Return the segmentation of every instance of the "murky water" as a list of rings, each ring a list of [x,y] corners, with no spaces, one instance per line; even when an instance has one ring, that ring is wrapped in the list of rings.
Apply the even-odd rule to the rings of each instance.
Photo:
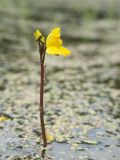
[[[41,28],[46,33],[56,26],[61,26],[64,44],[72,51],[71,57],[66,58],[46,55],[46,70],[45,93],[45,117],[47,133],[49,133],[54,137],[54,141],[48,145],[44,160],[120,160],[120,71],[120,40],[119,36],[120,28],[120,23],[115,17],[119,17],[118,11],[115,15],[117,8],[112,14],[112,18],[107,18],[112,3],[107,4],[106,10],[101,17],[103,3],[92,1],[89,6],[85,1],[81,11],[82,1],[75,1],[63,6],[63,2],[55,1],[53,6],[47,1],[50,5],[46,8],[42,2],[37,1],[34,4],[33,1],[19,2],[19,3],[12,0],[8,3],[2,0],[0,1],[0,9],[1,20],[0,29],[0,103],[0,134],[0,160],[41,160],[42,142],[39,121],[39,57],[37,45],[34,41],[33,32],[35,28]],[[117,7],[119,3],[117,0],[113,2]],[[93,7],[93,12],[89,12],[89,8]],[[89,14],[93,17],[88,17]],[[6,116],[5,120],[2,119]]]

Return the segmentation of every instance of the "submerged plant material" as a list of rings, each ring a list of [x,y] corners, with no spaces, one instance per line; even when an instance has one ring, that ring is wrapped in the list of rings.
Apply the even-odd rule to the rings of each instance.
[[[0,116],[0,122],[2,122],[8,119],[8,117],[4,116]]]
[[[47,142],[49,143],[53,142],[55,138],[54,138],[53,134],[47,133],[46,134]]]
[[[0,113],[0,122],[3,122],[9,119],[12,119],[12,117],[6,114],[2,113]]]
[[[62,41],[60,37],[60,27],[53,29],[45,40],[45,38],[39,30],[37,30],[34,32],[34,36],[36,40],[37,41],[38,41],[39,48],[40,60],[40,91],[40,108],[39,106],[40,114],[40,120],[42,132],[43,144],[44,147],[48,146],[47,145],[47,139],[49,143],[55,140],[53,136],[48,134],[46,135],[45,127],[44,116],[44,83],[45,63],[45,57],[46,53],[50,54],[51,55],[59,55],[66,56],[70,55],[70,51],[62,46]]]

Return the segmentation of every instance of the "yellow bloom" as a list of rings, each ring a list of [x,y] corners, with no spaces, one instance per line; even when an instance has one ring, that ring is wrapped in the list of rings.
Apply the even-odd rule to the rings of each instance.
[[[40,31],[39,30],[35,30],[34,35],[34,36],[37,42],[39,40],[42,35]]]
[[[46,40],[46,50],[47,54],[54,55],[61,55],[66,56],[70,55],[70,50],[69,50],[66,48],[62,46],[62,41],[60,37],[61,36],[60,32],[60,28],[58,27],[54,29],[49,33],[49,34]],[[43,37],[41,32],[38,30],[37,29],[34,33],[34,38],[35,36],[36,41],[39,41],[45,44],[45,37]]]
[[[54,55],[60,55],[67,56],[71,53],[70,52],[67,48],[62,47],[62,41],[60,37],[60,28],[56,28],[52,30],[48,36],[46,40],[46,50],[47,54]]]

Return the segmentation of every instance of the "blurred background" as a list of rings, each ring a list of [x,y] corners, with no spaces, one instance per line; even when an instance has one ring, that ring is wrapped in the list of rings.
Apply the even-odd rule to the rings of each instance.
[[[50,31],[55,27],[61,27],[62,37],[64,46],[70,49],[72,53],[68,58],[46,55],[46,70],[45,93],[45,115],[46,127],[49,132],[53,133],[56,142],[51,143],[53,159],[75,160],[79,157],[87,160],[89,159],[99,160],[104,159],[118,160],[120,156],[119,147],[119,137],[120,131],[119,127],[120,117],[120,0],[34,0],[0,0],[0,116],[4,115],[11,119],[2,123],[3,119],[0,119],[0,160],[11,160],[16,157],[19,158],[27,156],[33,160],[35,155],[40,156],[39,147],[42,142],[39,145],[39,135],[41,134],[39,126],[39,114],[38,110],[39,102],[39,60],[38,47],[33,35],[34,29],[40,29],[43,34],[47,36]],[[66,142],[68,145],[60,142]],[[70,141],[71,136],[74,138]]]
[[[72,1],[68,0],[62,1],[64,0],[50,0],[52,1],[47,0],[43,1],[37,0],[36,1],[30,0],[23,1],[17,0],[19,1],[11,0],[0,0],[0,21],[1,19],[0,28],[0,47],[1,53],[6,53],[14,52],[15,54],[19,52],[23,52],[28,54],[28,52],[34,49],[35,45],[33,36],[33,32],[36,28],[40,28],[43,32],[47,34],[53,27],[60,26],[63,30],[63,36],[68,43],[72,41],[76,42],[93,41],[106,40],[110,41],[112,40],[119,39],[119,36],[115,35],[116,31],[119,27],[119,23],[116,23],[119,21],[120,13],[119,8],[120,4],[119,0],[88,0],[90,1],[84,0],[78,0]],[[92,21],[94,23],[87,24],[85,24]],[[103,35],[100,35],[102,31]],[[105,31],[105,36],[104,34]]]

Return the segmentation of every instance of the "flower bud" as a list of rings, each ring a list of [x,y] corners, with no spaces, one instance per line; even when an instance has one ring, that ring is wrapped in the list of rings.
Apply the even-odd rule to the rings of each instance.
[[[37,42],[42,36],[42,35],[40,31],[39,30],[35,30],[34,35],[34,36]]]

